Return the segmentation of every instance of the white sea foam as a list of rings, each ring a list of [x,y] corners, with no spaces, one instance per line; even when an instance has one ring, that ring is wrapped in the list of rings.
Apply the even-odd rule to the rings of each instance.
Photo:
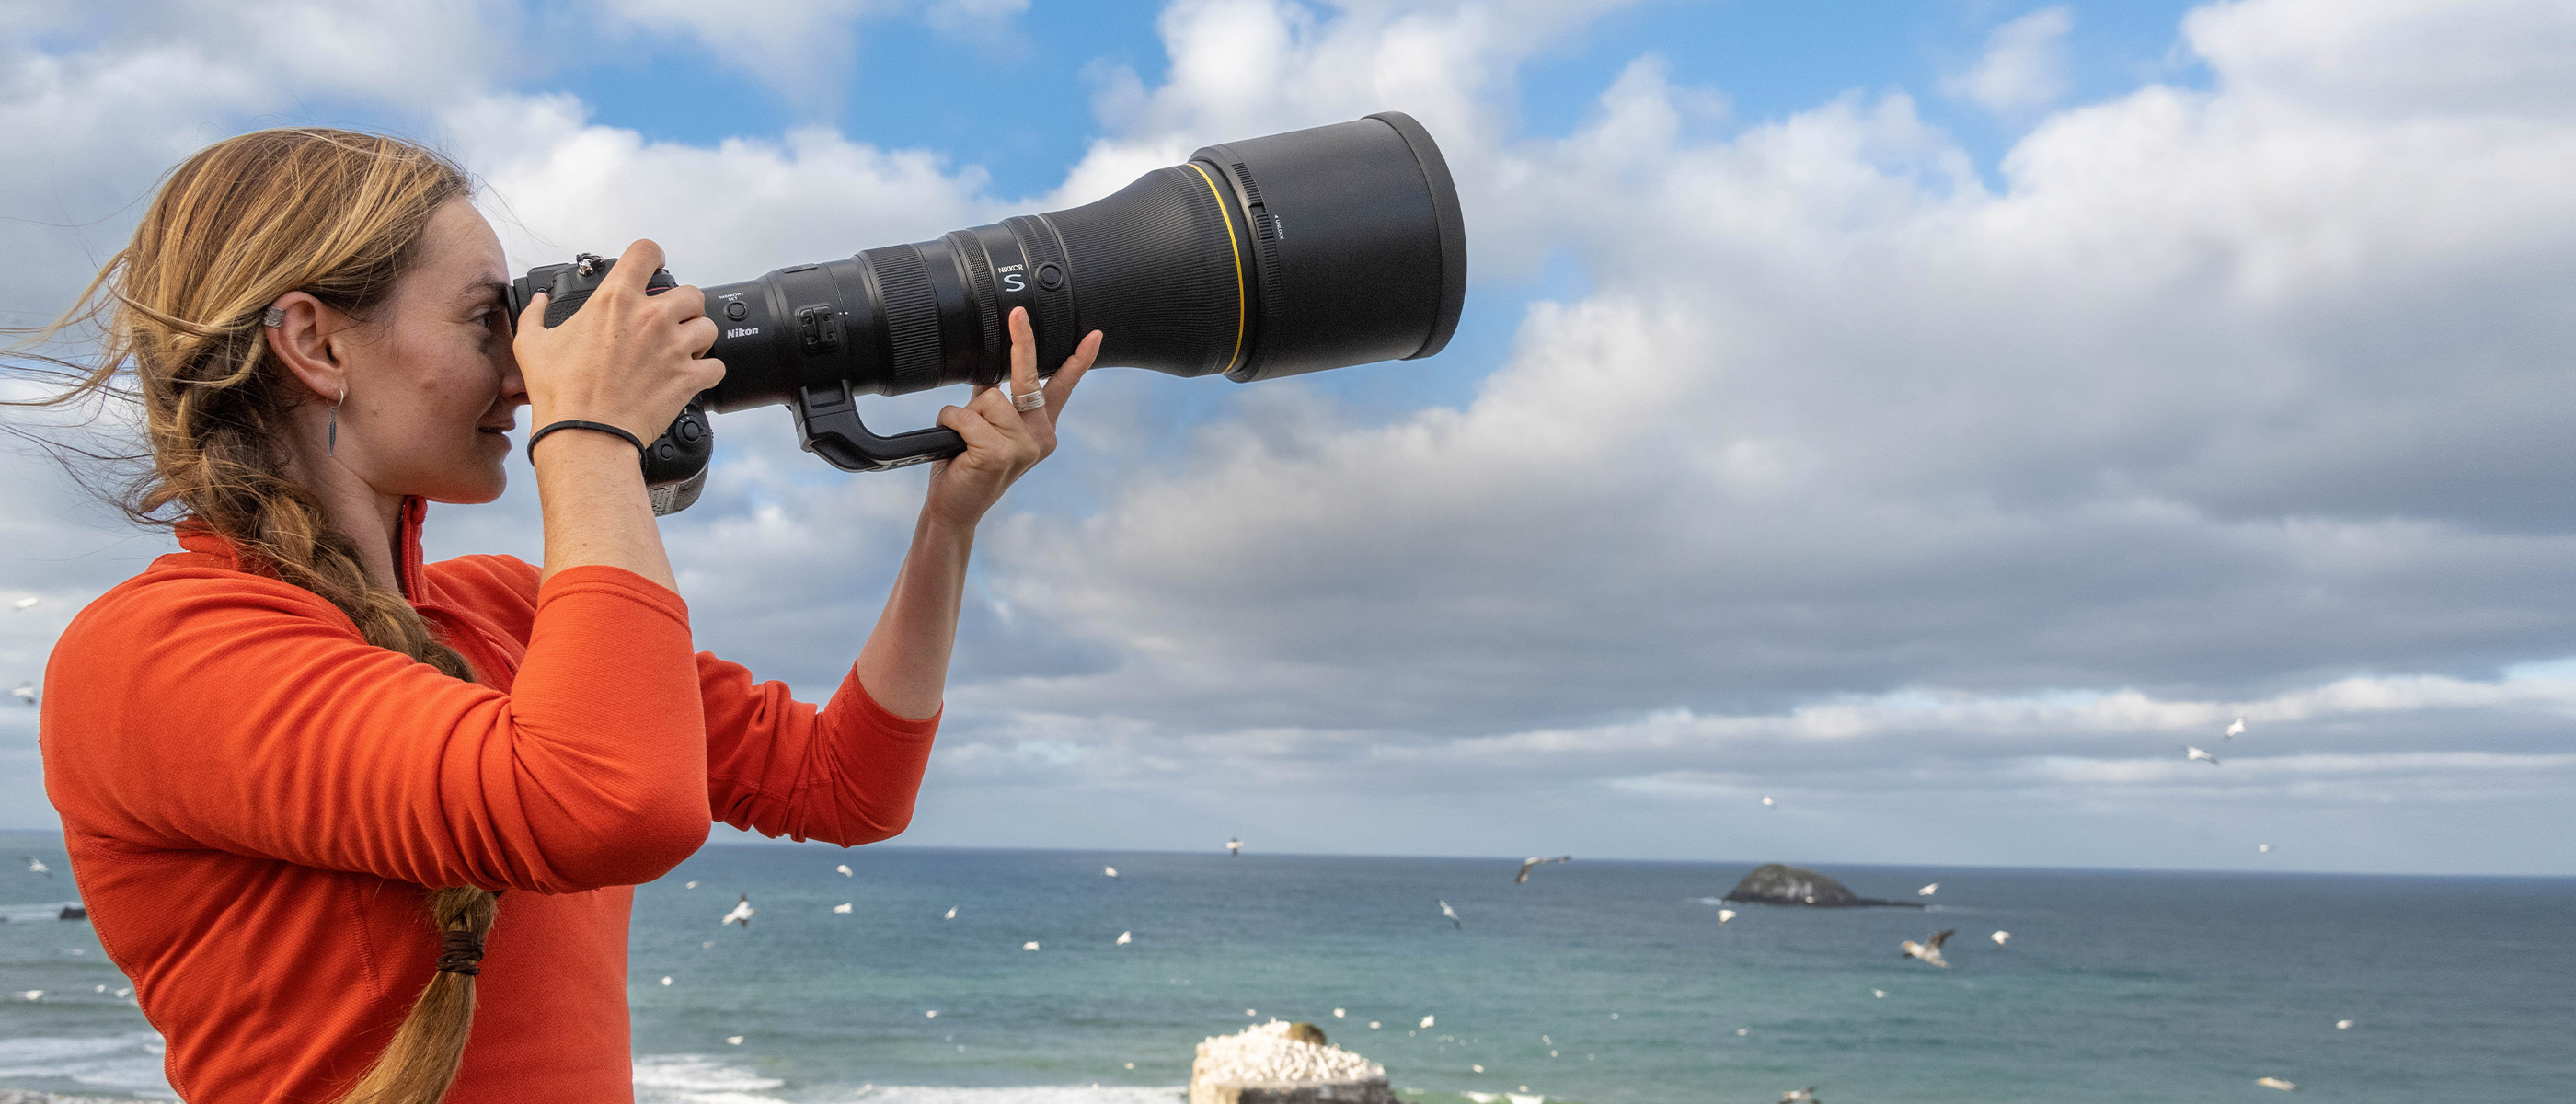
[[[45,1080],[68,1081],[87,1088],[109,1090],[158,1099],[177,1099],[163,1075],[163,1043],[157,1032],[145,1031],[109,1036],[48,1036],[0,1038],[0,1084],[23,1084]]]
[[[1089,1086],[974,1087],[868,1085],[797,1091],[798,1100],[876,1104],[1173,1104],[1185,1095],[1185,1088]],[[640,1055],[634,1062],[637,1104],[784,1104],[785,1098],[762,1091],[782,1088],[785,1083],[729,1061],[700,1054]]]
[[[1186,1094],[1182,1087],[1082,1086],[982,1087],[866,1085],[800,1090],[795,1095],[802,1101],[863,1104],[1173,1104]],[[640,1055],[634,1062],[637,1104],[784,1104],[785,1098],[762,1091],[783,1088],[783,1081],[705,1054]]]
[[[834,1099],[870,1104],[1175,1104],[1186,1097],[1186,1087],[1080,1086],[989,1087],[877,1086]]]
[[[760,1094],[758,1090],[780,1088],[785,1082],[705,1055],[642,1055],[634,1061],[634,1079],[638,1104],[778,1104],[779,1098]]]

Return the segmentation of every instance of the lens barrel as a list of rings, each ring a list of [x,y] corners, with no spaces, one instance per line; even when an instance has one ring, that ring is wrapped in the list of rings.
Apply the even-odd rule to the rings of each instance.
[[[866,250],[850,258],[783,268],[751,281],[706,287],[707,309],[721,335],[709,354],[726,362],[726,379],[706,397],[715,412],[782,403],[796,412],[810,449],[849,471],[887,468],[955,454],[963,444],[945,428],[881,437],[859,424],[853,402],[858,395],[909,393],[952,384],[994,384],[1008,375],[1007,314],[1015,306],[1029,310],[1041,373],[1053,372],[1092,329],[1105,334],[1096,365],[1143,368],[1183,377],[1223,374],[1243,382],[1378,361],[1433,356],[1450,340],[1464,302],[1466,238],[1453,180],[1435,143],[1413,118],[1389,111],[1349,122],[1202,148],[1185,164],[1157,169],[1093,204],[954,231],[935,240]]]

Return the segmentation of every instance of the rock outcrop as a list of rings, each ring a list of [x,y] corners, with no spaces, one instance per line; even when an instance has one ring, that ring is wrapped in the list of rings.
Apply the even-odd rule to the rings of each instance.
[[[1725,897],[1727,901],[1810,907],[1924,907],[1920,902],[1871,899],[1857,896],[1833,878],[1815,871],[1777,863],[1770,863],[1757,868],[1740,881]]]
[[[1321,1030],[1308,1023],[1291,1024],[1274,1021],[1228,1036],[1212,1037],[1198,1045],[1188,1097],[1189,1104],[1402,1104],[1390,1088],[1383,1066],[1324,1042]]]

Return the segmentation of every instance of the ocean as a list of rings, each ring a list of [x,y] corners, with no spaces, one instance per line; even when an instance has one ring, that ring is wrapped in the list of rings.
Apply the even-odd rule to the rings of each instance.
[[[2576,880],[1820,865],[1863,896],[1907,899],[1937,880],[1930,909],[1805,910],[1746,905],[1720,926],[1717,899],[1760,860],[1692,863],[1573,860],[1512,883],[1518,861],[1242,854],[713,845],[637,895],[631,981],[638,1099],[646,1104],[1140,1104],[1178,1101],[1198,1040],[1276,1018],[1317,1022],[1334,1042],[1383,1063],[1407,1100],[1464,1104],[1468,1093],[1518,1093],[1583,1104],[1769,1102],[1806,1085],[1830,1103],[2267,1101],[2263,1076],[2295,1083],[2304,1099],[2355,1102],[2576,1100]],[[0,834],[0,846],[47,861],[55,878],[0,867],[0,1086],[170,1100],[154,1031],[114,990],[125,985],[84,924],[53,918],[72,891],[58,836]],[[1899,958],[1898,942],[1954,927],[1946,970]],[[749,928],[718,923],[744,892],[758,911]]]

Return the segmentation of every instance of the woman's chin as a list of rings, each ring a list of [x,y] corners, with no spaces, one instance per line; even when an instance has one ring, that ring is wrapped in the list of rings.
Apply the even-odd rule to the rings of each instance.
[[[473,473],[473,478],[454,480],[421,495],[429,501],[450,504],[480,504],[492,502],[501,497],[507,487],[507,474],[500,460],[495,457],[486,468]]]

